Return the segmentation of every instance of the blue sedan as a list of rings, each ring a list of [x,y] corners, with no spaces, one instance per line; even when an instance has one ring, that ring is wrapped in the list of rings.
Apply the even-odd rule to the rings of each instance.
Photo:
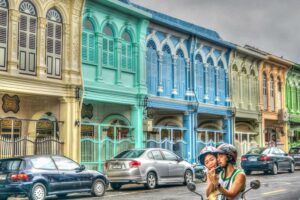
[[[264,147],[260,148],[256,148],[252,149],[247,153],[241,157],[241,166],[244,170],[245,174],[249,175],[253,171],[262,171],[266,173],[268,173],[277,174],[279,170],[286,170],[290,172],[291,173],[293,173],[295,169],[295,163],[293,158],[279,148],[275,147],[263,148]]]
[[[84,166],[77,163],[66,157],[55,155],[42,155],[40,156],[27,156],[0,160],[0,199],[5,200],[10,196],[23,195],[28,196],[30,200],[44,200],[49,195],[56,195],[62,198],[66,196],[68,193],[89,192],[94,196],[103,196],[109,184],[109,182],[101,172],[86,170]]]

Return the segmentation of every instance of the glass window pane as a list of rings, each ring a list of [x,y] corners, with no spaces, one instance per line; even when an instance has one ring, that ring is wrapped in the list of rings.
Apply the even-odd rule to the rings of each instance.
[[[31,161],[34,168],[39,169],[55,170],[56,168],[54,163],[51,158],[47,157],[36,157],[38,158],[33,158],[29,161]]]
[[[75,169],[80,167],[77,163],[67,158],[63,157],[53,156],[53,158],[59,170],[75,170]]]

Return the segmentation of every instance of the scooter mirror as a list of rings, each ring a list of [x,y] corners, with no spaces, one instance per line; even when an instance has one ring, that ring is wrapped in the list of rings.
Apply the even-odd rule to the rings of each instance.
[[[196,185],[193,183],[191,182],[187,184],[188,191],[189,189],[191,192],[195,192],[196,189]]]
[[[256,189],[260,188],[260,181],[258,180],[254,180],[250,182],[250,186],[252,189]]]

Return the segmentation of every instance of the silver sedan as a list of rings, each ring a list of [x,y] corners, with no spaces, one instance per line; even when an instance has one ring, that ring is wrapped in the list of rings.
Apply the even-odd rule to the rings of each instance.
[[[178,156],[172,152],[164,149],[152,148],[148,149],[136,149],[124,151],[105,163],[105,172],[111,184],[111,187],[116,190],[120,189],[124,184],[134,183],[143,184],[150,189],[154,189],[158,185],[168,184],[172,183],[181,183],[186,184],[191,181],[193,181],[194,173],[192,165]]]

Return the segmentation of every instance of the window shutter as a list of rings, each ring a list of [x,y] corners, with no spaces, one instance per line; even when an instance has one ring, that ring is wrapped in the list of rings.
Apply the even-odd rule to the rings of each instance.
[[[89,32],[89,37],[88,52],[89,62],[94,63],[95,63],[95,38],[94,34],[90,33]]]
[[[4,70],[6,65],[6,61],[7,43],[7,14],[8,14],[7,10],[2,10],[4,9],[0,8],[0,68],[4,68]]]
[[[103,64],[106,65],[108,64],[108,40],[105,38],[103,38]]]
[[[124,70],[127,66],[126,63],[126,58],[127,60],[126,56],[127,58],[126,48],[126,44],[124,43],[122,43],[121,56],[121,65]]]
[[[88,33],[84,32],[82,34],[82,59],[83,61],[87,61],[87,34]]]
[[[113,67],[114,67],[114,45],[113,40],[109,40],[109,65]]]
[[[132,51],[131,44],[128,44],[127,47],[127,66],[128,70],[133,71],[134,71],[133,66],[134,68],[132,61]]]

